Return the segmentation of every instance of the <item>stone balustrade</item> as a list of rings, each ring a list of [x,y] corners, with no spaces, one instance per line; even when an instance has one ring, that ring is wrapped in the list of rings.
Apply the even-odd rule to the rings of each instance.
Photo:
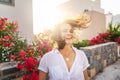
[[[16,68],[16,65],[18,65],[14,62],[4,62],[6,63],[1,63],[0,66],[0,80],[7,80],[16,79],[14,78],[20,77],[20,73],[19,69]]]
[[[85,52],[90,64],[90,67],[88,69],[88,74],[91,80],[92,79],[93,79],[96,74],[100,72],[107,66],[115,62],[116,62],[118,56],[117,49],[117,43],[113,42],[108,42],[110,43],[106,43],[92,46],[85,47],[79,48]],[[18,80],[22,80],[19,78],[19,79],[17,78],[19,77],[21,77],[20,76],[21,72],[17,69],[16,68],[16,64],[14,62],[10,63],[12,62],[8,62],[6,63],[1,63],[0,66],[0,80]]]
[[[88,74],[90,78],[90,79],[94,78],[95,75],[100,72],[104,70],[103,69],[107,66],[108,66],[113,63],[116,62],[118,56],[117,47],[117,43],[113,42],[108,42],[110,43],[106,43],[92,46],[84,47],[80,48],[86,53],[86,55],[88,58],[90,65],[90,67],[88,69]]]

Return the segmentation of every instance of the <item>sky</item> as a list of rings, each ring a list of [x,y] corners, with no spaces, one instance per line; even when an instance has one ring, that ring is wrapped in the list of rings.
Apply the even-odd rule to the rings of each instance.
[[[101,0],[101,9],[102,7],[105,11],[105,13],[111,12],[114,16],[115,15],[120,14],[120,0]]]

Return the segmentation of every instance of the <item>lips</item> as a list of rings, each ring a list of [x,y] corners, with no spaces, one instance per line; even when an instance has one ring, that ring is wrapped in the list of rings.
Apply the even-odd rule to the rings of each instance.
[[[64,38],[68,40],[73,39],[71,38]]]
[[[70,41],[70,42],[74,39],[72,38],[65,38],[66,41]]]

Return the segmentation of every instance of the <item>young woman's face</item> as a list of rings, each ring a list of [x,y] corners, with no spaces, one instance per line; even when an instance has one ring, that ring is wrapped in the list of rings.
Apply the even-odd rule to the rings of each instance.
[[[73,43],[74,35],[74,31],[71,25],[67,24],[63,24],[61,27],[61,36],[64,41],[65,39],[65,43],[68,44],[72,44]]]

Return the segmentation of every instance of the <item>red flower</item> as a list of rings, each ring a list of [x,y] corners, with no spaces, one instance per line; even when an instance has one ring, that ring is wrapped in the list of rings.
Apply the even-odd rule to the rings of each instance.
[[[10,42],[9,45],[11,47],[14,45],[13,42]]]
[[[90,39],[88,44],[91,45],[95,45],[96,44],[96,40],[97,39],[93,38],[91,40]]]
[[[38,72],[32,72],[32,73],[29,80],[39,80],[39,77]]]
[[[53,49],[49,47],[48,46],[47,50],[50,51]]]
[[[20,58],[20,59],[24,59],[24,58],[27,53],[23,50],[21,50],[19,54]]]
[[[35,62],[34,58],[30,57],[29,57],[25,59],[25,64],[24,65],[27,70],[30,71],[35,68]]]
[[[13,62],[14,61],[16,57],[15,55],[11,55],[10,58]]]
[[[9,19],[7,18],[2,18],[6,21]]]
[[[102,36],[98,35],[97,37],[96,35],[96,43],[99,44],[104,42],[104,38]]]
[[[3,45],[5,47],[9,47],[9,43],[8,42],[4,42]]]
[[[4,21],[7,21],[3,18],[0,18],[0,31],[4,31],[5,30],[6,22]]]
[[[120,36],[116,38],[115,37],[115,41],[119,43],[120,43]]]
[[[14,31],[18,31],[18,22],[17,21],[13,23],[14,25]]]
[[[9,41],[9,36],[4,36],[4,41]]]
[[[34,50],[32,46],[30,45],[28,45],[27,48],[27,52],[30,53],[34,53]]]
[[[23,80],[29,80],[29,76],[28,75],[24,75],[23,78]],[[33,80],[34,80],[34,79],[33,78]]]
[[[18,26],[15,26],[14,29],[16,31],[18,31]]]
[[[43,57],[44,54],[42,53],[40,53],[40,57]]]
[[[100,33],[99,35],[103,37],[103,38],[107,38],[110,34],[110,32],[105,32],[107,33]]]
[[[22,70],[23,69],[23,65],[20,63],[18,63],[17,66],[18,69]]]

